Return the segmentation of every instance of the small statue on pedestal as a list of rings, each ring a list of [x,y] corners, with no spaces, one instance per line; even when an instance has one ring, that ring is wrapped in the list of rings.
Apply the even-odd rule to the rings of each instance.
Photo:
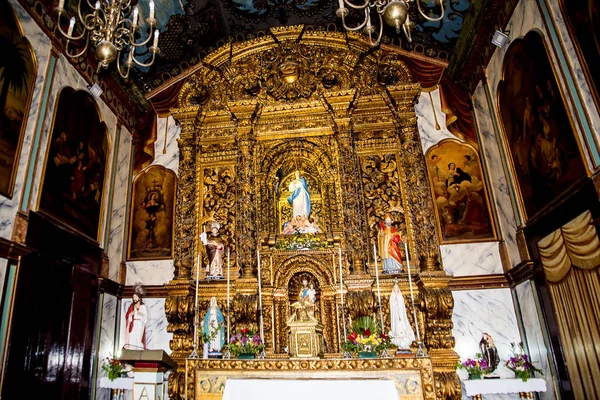
[[[398,229],[392,225],[393,220],[391,214],[387,213],[384,218],[384,221],[380,221],[378,240],[379,254],[383,261],[383,274],[396,274],[402,272],[403,267],[402,262],[402,258],[398,244],[402,242]]]
[[[204,353],[205,359],[209,355],[221,355],[221,350],[224,344],[224,332],[223,327],[224,321],[224,317],[217,303],[216,297],[212,297],[210,300],[210,304],[204,317],[202,328],[202,335],[204,339],[204,349],[208,354]]]
[[[415,339],[415,335],[407,316],[405,302],[397,281],[395,281],[390,298],[390,311],[391,329],[389,333],[392,343],[398,347],[397,353],[402,354],[413,354],[410,350],[410,346]]]
[[[294,311],[288,322],[298,321],[296,322],[317,322],[315,315],[316,292],[314,288],[314,285],[311,281],[310,284],[306,278],[302,280],[303,287],[300,291],[297,302],[294,302],[291,306]]]
[[[493,373],[499,365],[499,361],[498,352],[496,347],[491,336],[487,333],[483,333],[482,338],[479,344],[481,353],[483,358],[487,361],[488,367],[487,373],[489,374]]]
[[[206,250],[209,262],[206,269],[208,279],[223,279],[223,257],[225,249],[224,243],[219,234],[220,225],[217,221],[213,221],[210,226],[211,234],[209,237],[206,232],[202,232],[200,236],[202,243],[206,246]]]

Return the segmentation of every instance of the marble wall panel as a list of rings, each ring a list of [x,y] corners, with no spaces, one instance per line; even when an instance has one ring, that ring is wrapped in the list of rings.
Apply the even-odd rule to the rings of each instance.
[[[517,224],[512,201],[503,164],[497,137],[494,127],[487,97],[483,84],[479,84],[473,96],[473,105],[481,145],[480,156],[485,159],[487,166],[491,189],[493,193],[492,199],[495,203],[499,224],[498,231],[498,235],[505,241],[511,265],[515,267],[521,260],[516,239],[516,234]]]
[[[133,261],[127,262],[127,266],[126,285],[133,285],[139,281],[145,285],[162,285],[174,278],[174,260],[149,260],[147,261]]]
[[[456,340],[455,350],[462,360],[474,356],[479,350],[479,342],[484,332],[492,336],[501,361],[497,373],[502,377],[511,378],[515,375],[503,365],[510,353],[510,342],[520,342],[520,335],[518,327],[510,289],[489,289],[483,290],[453,291],[454,302],[453,319],[453,334]],[[465,371],[459,370],[460,379],[464,379],[468,376]]]
[[[13,191],[13,195],[11,199],[6,198],[0,194],[0,237],[7,239],[11,238],[14,220],[16,214],[22,197],[23,184],[27,170],[27,164],[29,160],[38,115],[40,111],[40,106],[46,71],[48,67],[48,62],[50,54],[50,40],[16,0],[8,0],[21,24],[24,33],[31,45],[35,54],[37,65],[37,73],[25,131],[20,154],[18,160],[17,174]]]
[[[132,142],[130,133],[124,128],[122,128],[119,139],[116,166],[116,172],[113,189],[112,208],[110,217],[108,250],[109,262],[109,279],[117,281],[121,261],[123,260],[124,243],[129,233],[125,231],[127,226],[126,220],[127,216],[127,202],[130,186],[130,163]]]
[[[157,350],[161,349],[170,354],[171,352],[169,343],[172,338],[172,333],[167,332],[167,321],[164,307],[166,298],[145,298],[143,300],[148,312],[148,318],[146,328],[146,343],[147,349]],[[119,343],[118,348],[122,348],[125,337],[125,315],[127,310],[131,303],[132,299],[121,299],[121,315],[119,327]]]
[[[96,396],[96,400],[110,400],[110,390],[105,388],[99,388],[98,383],[101,377],[105,376],[105,373],[101,371],[101,367],[104,360],[108,357],[114,354],[115,348],[115,343],[116,323],[118,302],[115,296],[105,293],[102,306],[101,325],[98,352],[98,363],[96,385],[97,385]]]
[[[543,374],[542,378],[546,381],[547,391],[540,394],[540,399],[545,400],[553,400],[559,398],[555,391],[555,384],[553,377],[551,366],[551,355],[546,344],[547,343],[541,325],[541,316],[532,281],[520,283],[515,289],[522,319],[524,331],[522,335],[527,346],[531,359],[536,367],[542,370]]]
[[[417,125],[423,148],[424,153],[432,146],[444,139],[449,138],[458,139],[446,128],[446,115],[441,110],[441,105],[440,101],[439,90],[436,90],[430,93],[421,92],[418,103],[415,107],[415,112],[417,116]],[[436,117],[440,128],[438,131],[436,128]],[[433,111],[432,103],[435,108],[435,116]]]
[[[484,275],[489,274],[502,274],[503,270],[497,242],[486,242],[482,243],[473,243],[446,245],[439,246],[445,271],[449,274],[456,276]]]

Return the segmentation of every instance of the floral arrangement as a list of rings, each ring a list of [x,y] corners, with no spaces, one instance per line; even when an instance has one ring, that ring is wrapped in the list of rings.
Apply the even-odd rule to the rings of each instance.
[[[542,374],[542,371],[538,369],[529,361],[529,357],[525,353],[522,343],[516,344],[511,342],[511,347],[513,355],[506,363],[506,367],[514,372],[516,377],[521,379],[525,382],[531,377],[533,373],[537,372]]]
[[[112,381],[117,378],[122,377],[124,373],[123,370],[123,366],[119,360],[109,355],[104,361],[101,367],[102,371],[106,372],[110,381]]]
[[[210,333],[209,333],[202,331],[202,343],[209,343],[218,335],[219,331],[223,328],[224,324],[220,323],[216,329],[215,329]]]
[[[466,370],[470,376],[473,375],[478,376],[484,375],[490,372],[488,363],[486,359],[482,357],[482,353],[476,353],[476,359],[470,358],[462,362],[458,362],[457,368]]]
[[[375,318],[368,316],[363,316],[358,318],[353,322],[351,332],[346,339],[342,346],[344,351],[351,352],[379,352],[386,348],[394,347],[389,336],[382,332]]]
[[[236,356],[243,353],[247,353],[256,354],[262,351],[265,347],[261,340],[259,335],[254,331],[247,328],[242,328],[239,332],[231,336],[228,346],[228,349],[233,356]]]
[[[319,236],[312,234],[302,234],[297,230],[296,233],[292,235],[287,235],[282,238],[278,240],[275,246],[276,249],[294,250],[317,249],[324,249],[328,247],[327,241]]]

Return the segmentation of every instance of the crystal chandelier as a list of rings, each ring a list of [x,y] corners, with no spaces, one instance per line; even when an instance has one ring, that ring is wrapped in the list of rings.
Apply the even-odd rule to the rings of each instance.
[[[421,0],[367,0],[362,4],[357,5],[347,0],[338,0],[340,5],[335,14],[341,18],[344,28],[349,31],[357,31],[363,29],[366,34],[368,34],[371,45],[375,46],[380,43],[383,31],[383,21],[390,26],[395,27],[398,34],[403,31],[408,41],[411,42],[411,31],[415,25],[409,18],[409,3],[416,3],[420,14],[428,21],[436,22],[442,20],[445,14],[444,3],[445,0],[431,0],[435,5],[441,7],[441,14],[437,17],[431,17],[425,14],[421,7]],[[364,20],[356,26],[350,28],[346,23],[345,19],[349,14],[351,10],[358,10],[364,12]],[[379,31],[371,20],[372,14],[372,10],[375,10],[379,20]],[[378,32],[375,42],[373,39],[373,35]]]
[[[131,8],[131,0],[97,0],[93,6],[89,0],[85,0],[86,8],[89,13],[84,16],[82,12],[82,0],[79,0],[77,10],[79,22],[83,25],[82,34],[74,36],[74,31],[76,20],[75,15],[70,18],[67,33],[61,26],[61,18],[67,18],[64,7],[65,0],[59,0],[59,5],[55,10],[58,14],[57,28],[67,40],[65,51],[66,55],[71,58],[76,58],[86,53],[90,40],[96,48],[96,55],[99,61],[98,70],[102,67],[107,68],[113,61],[117,60],[117,68],[121,77],[128,79],[130,68],[135,64],[142,67],[150,67],[154,62],[156,54],[160,51],[158,47],[159,31],[156,27],[158,22],[155,18],[155,5],[153,0],[149,1],[149,17],[145,20],[149,27],[148,37],[140,42],[136,43],[135,36],[140,27],[138,23],[139,13],[138,6]],[[148,64],[137,60],[134,53],[136,48],[146,46],[153,37],[153,43],[148,50],[153,55]],[[78,53],[74,50],[69,50],[70,42],[85,40],[85,47]],[[126,57],[121,56],[122,52],[126,52]]]

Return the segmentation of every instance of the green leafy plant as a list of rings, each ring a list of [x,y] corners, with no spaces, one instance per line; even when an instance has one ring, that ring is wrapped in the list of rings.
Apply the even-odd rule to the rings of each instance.
[[[233,356],[237,356],[242,353],[247,353],[256,354],[262,351],[265,347],[256,331],[251,330],[247,328],[242,328],[239,332],[231,336],[230,340],[228,344],[228,349]]]
[[[224,323],[220,323],[217,328],[210,333],[209,333],[202,331],[202,342],[205,343],[209,343],[217,336],[219,332],[223,327]]]
[[[106,372],[109,380],[112,381],[118,378],[123,376],[123,366],[120,361],[112,356],[108,356],[104,361],[101,367],[102,371]]]
[[[530,361],[528,356],[525,352],[522,343],[516,344],[511,342],[511,348],[513,355],[506,363],[506,367],[514,372],[516,377],[522,379],[524,382],[531,378],[535,372],[542,374],[542,371],[535,367]]]
[[[319,236],[310,233],[302,234],[297,231],[294,235],[284,236],[283,238],[279,239],[275,246],[276,249],[295,250],[299,250],[312,249],[316,250],[320,249],[324,249],[328,247],[327,241]]]
[[[394,347],[388,335],[382,332],[379,324],[375,318],[371,316],[363,316],[358,318],[353,322],[350,334],[347,336],[346,341],[342,344],[342,348],[346,351],[351,352],[372,351],[379,352],[386,348]]]

